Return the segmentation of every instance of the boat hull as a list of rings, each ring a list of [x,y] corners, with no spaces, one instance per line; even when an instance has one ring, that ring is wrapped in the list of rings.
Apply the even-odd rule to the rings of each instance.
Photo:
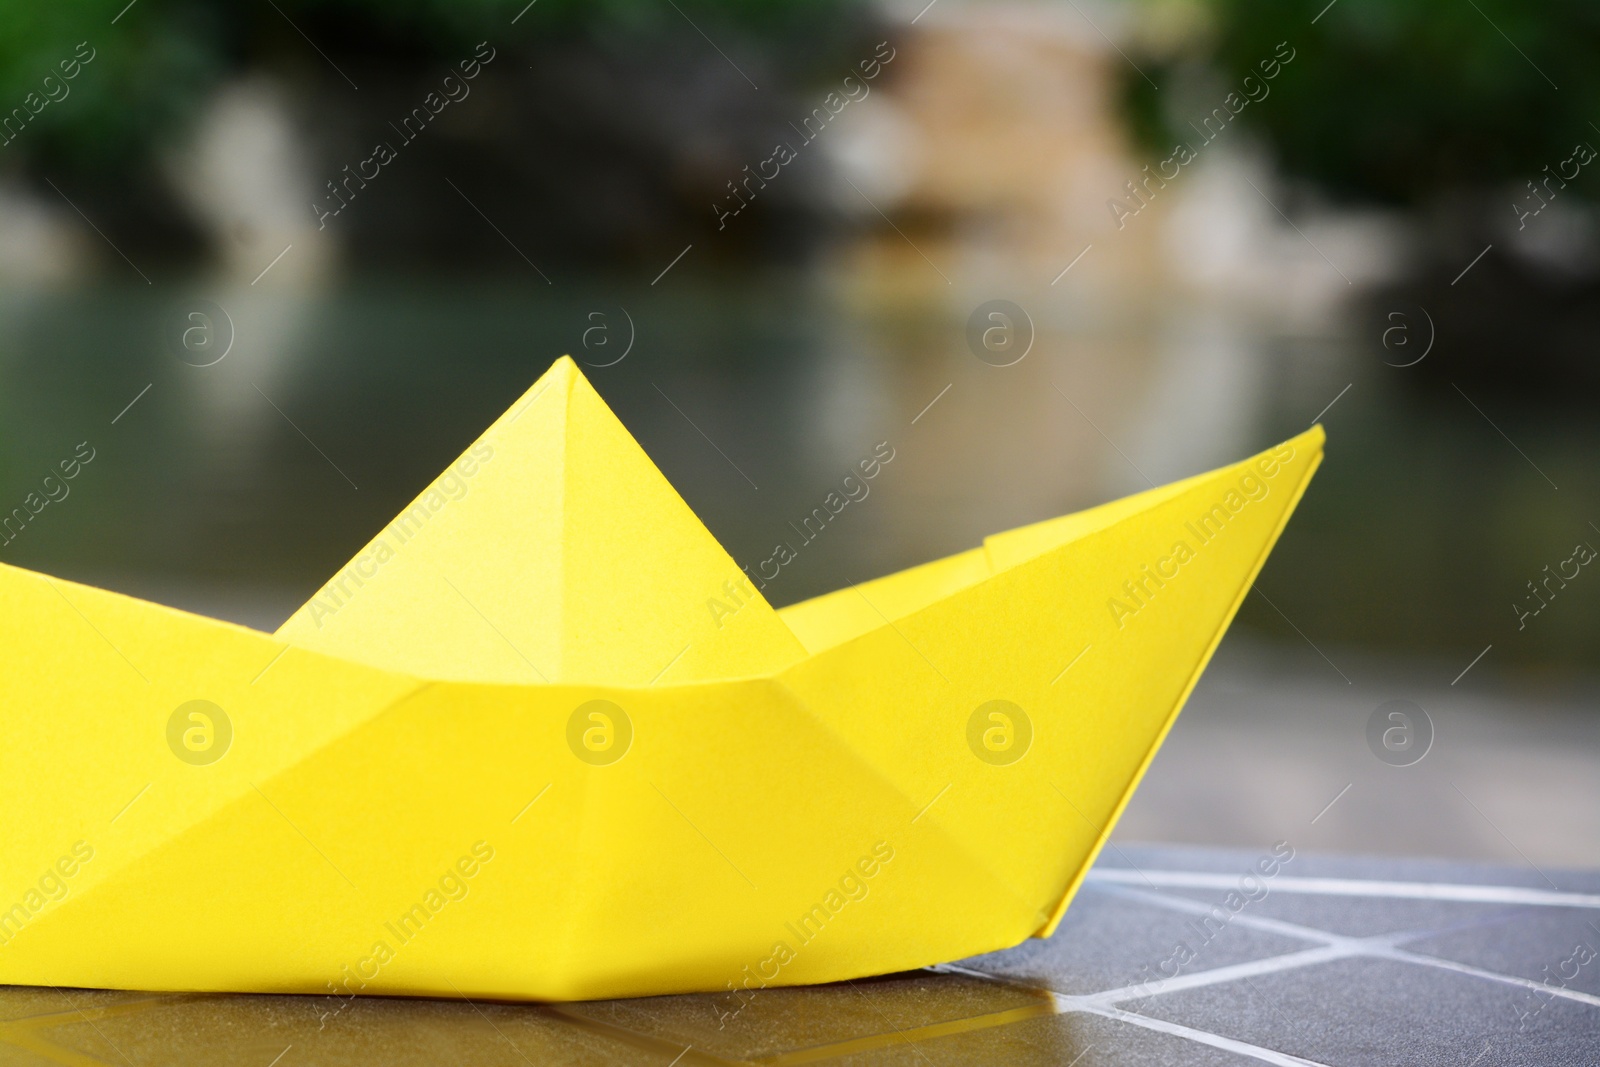
[[[810,654],[771,676],[676,685],[496,685],[422,679],[298,648],[267,635],[11,567],[0,569],[0,704],[13,754],[0,793],[9,833],[0,853],[12,897],[0,909],[0,982],[149,989],[579,999],[826,982],[932,964],[1004,947],[1052,931],[1216,646],[1322,456],[1320,429],[1249,461],[1103,509],[999,536],[972,553],[784,611]],[[182,711],[197,700],[221,712],[229,734],[209,711],[209,735]]]

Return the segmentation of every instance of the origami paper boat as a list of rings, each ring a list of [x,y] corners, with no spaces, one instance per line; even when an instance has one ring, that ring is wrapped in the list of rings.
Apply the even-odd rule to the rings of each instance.
[[[824,982],[948,961],[1052,932],[1321,460],[1320,427],[1242,463],[1081,513],[999,534],[974,550],[776,611],[700,523],[568,359],[564,358],[274,635],[11,567],[0,567],[0,704],[10,756],[0,787],[0,982],[101,987],[575,999]]]

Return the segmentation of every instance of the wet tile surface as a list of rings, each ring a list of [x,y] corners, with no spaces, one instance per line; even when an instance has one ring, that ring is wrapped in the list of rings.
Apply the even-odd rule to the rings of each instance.
[[[1519,1012],[1536,1001],[1525,1001],[1521,990],[1472,977],[1388,960],[1347,959],[1234,983],[1223,983],[1158,998],[1144,1008],[1155,1017],[1213,1032],[1321,1064],[1381,1067],[1394,1064],[1445,1064],[1482,1067],[1523,1064],[1591,1064],[1600,1059],[1600,1009],[1557,998],[1531,1026],[1519,1029]]]
[[[1600,1064],[1600,872],[1558,872],[1427,862],[1300,856],[1270,877],[1244,878],[1261,857],[1222,850],[1124,848],[1097,865],[1054,937],[939,968],[821,987],[764,990],[745,997],[702,995],[551,1005],[359,998],[331,1014],[329,997],[172,995],[0,987],[0,1065],[108,1065],[499,1064],[903,1064],[1220,1065],[1251,1064],[1401,1065]]]

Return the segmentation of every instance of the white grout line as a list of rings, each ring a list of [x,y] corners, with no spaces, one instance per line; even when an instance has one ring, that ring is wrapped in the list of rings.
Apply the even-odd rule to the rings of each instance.
[[[1062,1014],[1081,1013],[1096,1015],[1226,1050],[1281,1067],[1327,1067],[1322,1064],[1270,1049],[1130,1011],[1099,1002],[1097,998],[1103,994],[1088,997],[1064,994],[983,971],[947,963],[937,968],[942,973],[955,973],[1000,984],[1016,986],[1049,994],[1057,1011]]]
[[[1234,914],[1229,922],[1237,922],[1240,926],[1285,937],[1316,942],[1323,947],[1339,947],[1349,954],[1365,954],[1377,939],[1387,943],[1412,935],[1424,936],[1437,931],[1405,931],[1375,939],[1351,937],[1268,917],[1239,914]],[[1120,896],[1182,913],[1202,916],[1209,913],[1213,906],[1204,902],[1131,888],[1115,888],[1108,891]],[[1153,989],[1158,983],[1149,983]]]
[[[1600,1006],[1600,996],[1552,984],[1486,970],[1445,958],[1411,952],[1401,949],[1392,949],[1376,954],[1387,959],[1418,964],[1451,971],[1500,983],[1512,985],[1595,1006]]]
[[[1164,1020],[1114,1008],[1081,1008],[1086,1012],[1151,1030],[1187,1039],[1196,1043],[1210,1046],[1280,1067],[1329,1067],[1322,1063]]]
[[[1433,935],[1442,931],[1408,930],[1367,937],[1352,937],[1265,917],[1234,915],[1232,920],[1241,926],[1322,943],[1315,947],[1087,995],[1068,995],[1027,983],[1026,987],[1050,994],[1057,1012],[1090,1014],[1180,1038],[1281,1067],[1326,1067],[1318,1062],[1116,1007],[1118,1003],[1294,970],[1346,958],[1372,958],[1439,969],[1600,1006],[1600,996],[1481,969],[1474,966],[1397,948],[1396,944]],[[1532,903],[1590,907],[1598,905],[1570,903],[1589,896],[1498,886],[1470,886],[1340,879],[1276,878],[1270,883],[1274,889],[1348,896],[1389,896],[1520,904]],[[1091,869],[1088,880],[1109,883],[1112,892],[1180,912],[1208,913],[1210,906],[1200,901],[1121,887],[1135,872]],[[1152,870],[1150,880],[1184,888],[1237,888],[1236,876]],[[1013,978],[955,964],[945,964],[934,969],[1008,985],[1024,985]],[[1438,894],[1438,890],[1465,890],[1474,895]]]
[[[1494,982],[1543,992],[1571,1000],[1600,1007],[1600,996],[1519,977],[1486,970],[1446,958],[1397,948],[1398,944],[1436,936],[1449,930],[1413,929],[1366,937],[1350,937],[1275,919],[1240,914],[1232,917],[1240,926],[1282,936],[1318,940],[1336,958],[1365,957],[1450,971]],[[1269,973],[1323,961],[1312,957],[1298,964],[1286,964],[1288,960],[1303,956],[1315,957],[1320,948],[1194,973],[1186,983],[1183,978],[1166,979],[1127,988],[1149,997],[1169,990],[1210,985],[1235,977],[1246,979],[1258,973]],[[1134,889],[1113,889],[1113,893],[1188,914],[1206,914],[1212,909],[1202,902]],[[1121,990],[1113,990],[1087,998],[1098,1003],[1135,999]]]
[[[1323,895],[1431,900],[1439,901],[1600,909],[1600,894],[1555,891],[1508,886],[1280,876],[1270,882],[1274,892]],[[1238,875],[1174,871],[1130,871],[1114,868],[1096,868],[1087,873],[1085,881],[1115,884],[1135,884],[1141,882],[1173,888],[1216,889],[1237,889]]]
[[[1125,1002],[1255,977],[1361,955],[1359,950],[1340,944],[1325,944],[1280,955],[1204,970],[1111,990],[1081,998],[1101,1007],[1112,1007]]]

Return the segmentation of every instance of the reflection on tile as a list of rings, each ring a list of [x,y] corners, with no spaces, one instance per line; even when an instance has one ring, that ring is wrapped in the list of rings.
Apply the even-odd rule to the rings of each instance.
[[[984,1029],[1055,1010],[1052,997],[1042,991],[964,976],[921,971],[822,986],[766,989],[740,996],[735,994],[644,998],[563,1006],[560,1010],[569,1016],[643,1033],[727,1059],[808,1062],[809,1049],[851,1048],[864,1040],[870,1047],[909,1033],[931,1037],[951,1027]]]
[[[363,998],[335,1018],[320,1019],[323,998],[283,996],[179,996],[103,1008],[93,1007],[51,1019],[54,1025],[33,1029],[28,1036],[55,1048],[62,1063],[244,1065],[290,1067],[306,1063],[415,1065],[422,1067],[454,1062],[606,1063],[638,1059],[638,1049],[627,1042],[570,1025],[540,1006],[453,1003],[448,1001]],[[6,1029],[4,1039],[16,1043],[15,1030]]]
[[[0,1023],[40,1018],[65,1013],[69,1014],[80,1008],[101,1008],[125,1003],[152,999],[152,994],[139,992],[67,990],[44,987],[0,987]]]
[[[1162,976],[1162,965],[1173,958],[1177,945],[1186,945],[1196,954],[1185,970],[1219,967],[1307,948],[1306,941],[1254,930],[1235,922],[1203,928],[1195,917],[1157,908],[1110,894],[1095,886],[1086,886],[1050,941],[1029,941],[1012,949],[965,960],[963,966],[1070,994],[1087,994],[1151,981]],[[1216,892],[1198,898],[1205,906],[1217,903],[1224,894]],[[1252,914],[1253,904],[1238,914]]]
[[[726,1064],[1052,1065],[1177,1064],[1473,1065],[1592,1062],[1600,1044],[1600,959],[1571,960],[1578,946],[1600,947],[1600,907],[1593,896],[1552,898],[1525,871],[1425,862],[1296,857],[1297,889],[1288,878],[1208,930],[1199,920],[1226,896],[1222,888],[1192,888],[1246,868],[1254,858],[1241,853],[1128,848],[1103,869],[1137,863],[1142,879],[1097,878],[1087,882],[1054,937],[940,968],[822,986],[551,1005],[412,999],[191,995],[0,987],[0,1067],[154,1065],[293,1067],[300,1065],[587,1064],[643,1063],[669,1067]],[[1569,891],[1593,894],[1600,883],[1595,873],[1549,872]],[[1178,941],[1196,950],[1169,981],[1142,985],[1159,975]],[[1477,896],[1480,900],[1420,900],[1418,882],[1427,893]],[[1562,987],[1537,984],[1576,971]]]
[[[974,1028],[940,1037],[937,1041],[923,1039],[914,1044],[900,1043],[853,1050],[839,1050],[839,1056],[822,1061],[833,1067],[956,1067],[967,1064],[1072,1067],[1125,1067],[1131,1063],[1144,1067],[1245,1067],[1255,1061],[1232,1053],[1195,1044],[1182,1038],[1091,1015],[1075,1013],[1041,1016],[1018,1021],[1000,1028]]]

